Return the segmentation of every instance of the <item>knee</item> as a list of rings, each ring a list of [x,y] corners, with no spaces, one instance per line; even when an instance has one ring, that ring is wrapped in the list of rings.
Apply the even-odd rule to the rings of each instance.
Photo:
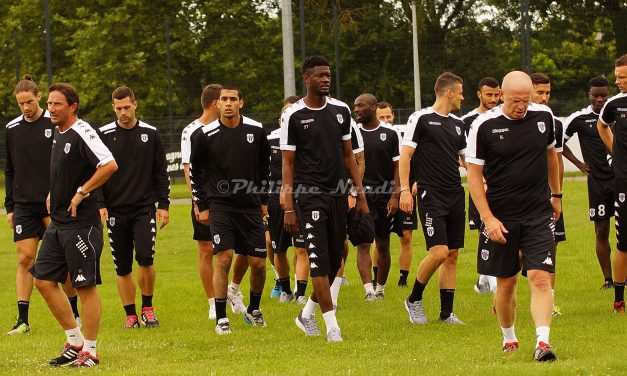
[[[252,271],[256,273],[263,271],[265,272],[266,264],[265,260],[264,258],[260,258],[254,257],[249,260],[249,265]]]
[[[227,269],[230,267],[231,261],[231,255],[226,252],[221,252],[216,255],[216,261],[215,263],[217,268],[223,269]]]
[[[429,250],[429,256],[435,260],[438,264],[442,264],[443,263],[447,260],[448,254],[448,249],[442,248],[444,247],[434,247]]]
[[[534,271],[529,273],[528,274],[529,282],[535,289],[545,291],[551,289],[551,282],[550,273],[543,271]]]
[[[22,252],[20,252],[18,256],[18,264],[25,269],[29,269],[34,263],[35,260],[33,256]]]
[[[42,295],[45,295],[51,288],[55,287],[56,283],[50,281],[38,279],[39,278],[34,278],[33,282],[35,286]]]
[[[458,256],[458,252],[456,251],[450,251],[446,258],[445,263],[453,266],[457,264]]]
[[[500,294],[507,295],[511,295],[515,293],[516,285],[516,279],[515,277],[513,278],[498,278],[497,281],[497,293]]]

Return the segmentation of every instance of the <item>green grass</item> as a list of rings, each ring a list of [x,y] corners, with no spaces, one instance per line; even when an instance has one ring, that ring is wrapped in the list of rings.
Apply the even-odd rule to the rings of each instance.
[[[437,284],[432,281],[425,292],[425,302],[429,323],[424,326],[411,326],[402,304],[409,291],[396,286],[398,265],[395,256],[384,302],[363,302],[364,292],[357,273],[354,252],[350,253],[347,271],[349,285],[340,292],[338,319],[346,342],[329,346],[323,337],[307,338],[292,322],[300,307],[292,304],[282,305],[268,298],[272,280],[270,270],[262,305],[268,328],[251,328],[229,311],[234,334],[218,337],[214,331],[214,322],[207,320],[207,304],[197,273],[197,249],[192,239],[188,205],[173,206],[171,224],[159,234],[156,259],[158,273],[155,304],[162,326],[153,330],[126,331],[122,329],[124,317],[114,280],[115,274],[108,247],[103,251],[102,264],[103,285],[99,288],[103,304],[103,316],[98,346],[102,363],[94,372],[101,374],[155,375],[186,374],[293,374],[304,375],[357,374],[526,375],[534,373],[565,375],[614,375],[627,373],[624,348],[627,316],[611,314],[612,292],[599,290],[602,278],[594,252],[593,225],[588,221],[586,183],[581,181],[566,181],[564,201],[568,241],[559,246],[556,300],[563,313],[552,325],[551,339],[559,360],[552,364],[537,364],[532,361],[535,333],[529,310],[529,291],[526,280],[521,278],[518,299],[517,334],[521,343],[521,350],[513,356],[505,356],[500,352],[501,334],[496,318],[490,313],[491,297],[476,295],[471,288],[476,279],[476,232],[467,232],[466,248],[460,255],[455,311],[468,325],[460,327],[437,323],[439,300]],[[46,362],[57,354],[65,339],[63,332],[52,317],[39,294],[34,292],[31,307],[32,335],[18,337],[0,336],[0,375],[69,374],[68,370],[51,369]],[[16,314],[14,284],[15,254],[9,230],[0,232],[0,263],[6,266],[0,270],[0,329],[7,330],[12,326]],[[420,259],[425,256],[423,235],[418,231],[415,236],[412,276]],[[393,239],[393,255],[398,255],[398,240]]]

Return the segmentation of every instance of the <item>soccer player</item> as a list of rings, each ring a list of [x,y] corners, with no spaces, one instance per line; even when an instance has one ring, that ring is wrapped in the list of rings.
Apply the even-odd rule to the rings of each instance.
[[[609,241],[610,219],[614,214],[614,174],[608,162],[608,151],[600,137],[596,126],[600,112],[610,95],[608,81],[603,77],[599,76],[591,79],[589,83],[588,97],[590,105],[570,115],[564,124],[566,141],[577,133],[584,161],[580,161],[572,152],[565,142],[564,146],[563,155],[582,171],[586,174],[587,178],[589,206],[589,219],[594,222],[596,255],[605,280],[602,289],[609,289],[613,288],[611,261],[611,247]]]
[[[65,331],[67,342],[60,356],[50,361],[52,366],[91,367],[99,364],[96,345],[102,311],[100,298],[95,285],[101,284],[100,267],[100,258],[103,246],[102,227],[95,195],[90,194],[108,180],[117,169],[117,165],[111,153],[99,138],[97,133],[90,125],[78,118],[79,97],[76,89],[65,83],[56,83],[48,88],[48,108],[52,123],[56,126],[51,154],[49,208],[52,220],[44,235],[38,256],[30,271],[34,278],[34,283],[56,319]],[[66,282],[68,274],[73,287],[77,289],[82,309],[82,333],[75,320],[69,302],[57,284]]]
[[[616,207],[616,214],[615,223],[617,239],[617,251],[614,256],[614,282],[615,288],[614,313],[625,313],[624,289],[627,278],[627,242],[624,231],[620,232],[619,223],[619,218],[627,216],[625,199],[627,192],[627,139],[625,135],[625,129],[627,125],[627,53],[615,61],[615,68],[616,84],[621,92],[609,99],[601,110],[597,127],[601,138],[606,146],[613,156],[612,166],[615,178],[615,185],[614,200]],[[609,128],[614,123],[614,129]]]
[[[13,235],[18,255],[18,266],[16,276],[16,286],[18,313],[17,321],[7,335],[18,335],[30,332],[29,313],[30,299],[33,287],[33,277],[28,271],[35,261],[38,244],[50,222],[50,215],[46,208],[46,197],[49,191],[50,158],[55,125],[50,121],[50,114],[39,106],[41,93],[29,74],[15,86],[14,93],[22,115],[9,122],[6,127],[5,204],[8,225],[13,231]],[[77,293],[68,280],[62,287],[68,297],[75,317],[80,327],[80,320],[77,305]]]
[[[528,75],[520,71],[507,73],[502,82],[501,97],[504,104],[479,116],[474,122],[469,134],[467,155],[468,181],[471,195],[483,221],[478,250],[478,273],[497,276],[497,288],[495,296],[496,311],[503,334],[503,352],[515,352],[518,348],[518,340],[515,334],[516,296],[517,275],[521,268],[519,250],[522,254],[522,268],[527,271],[531,295],[531,314],[536,327],[536,342],[535,361],[550,361],[556,359],[549,344],[549,337],[553,299],[550,283],[550,275],[555,269],[553,226],[561,211],[558,163],[556,154],[552,111],[546,106],[530,103],[533,85]],[[551,189],[551,199],[546,187]]]
[[[402,231],[395,220],[395,215],[398,209],[399,192],[398,163],[400,156],[400,137],[399,132],[376,117],[377,101],[374,95],[366,93],[357,97],[354,104],[355,118],[359,122],[360,130],[364,142],[365,164],[365,171],[362,183],[363,183],[369,208],[373,214],[377,255],[378,272],[376,276],[376,292],[373,283],[371,269],[372,264],[370,254],[371,244],[365,243],[357,245],[357,266],[366,291],[365,300],[372,301],[385,298],[385,287],[390,267],[390,232],[395,231],[402,236]]]
[[[163,229],[169,222],[169,197],[170,187],[164,148],[159,133],[155,127],[137,119],[136,114],[138,103],[132,90],[125,86],[120,86],[112,92],[112,107],[118,120],[98,128],[98,134],[102,141],[112,153],[118,165],[118,172],[102,186],[100,191],[102,200],[99,204],[101,215],[107,222],[109,241],[117,276],[116,281],[122,304],[126,314],[125,328],[138,328],[141,322],[145,327],[159,327],[159,321],[155,313],[153,302],[156,274],[154,263],[157,223],[160,224],[159,229]],[[133,263],[133,248],[138,265],[137,278],[142,300],[141,314],[138,319],[135,302],[136,288],[132,273]],[[157,210],[154,203],[158,203]]]
[[[294,234],[300,231],[304,234],[310,265],[310,273],[314,291],[295,320],[297,326],[308,335],[320,335],[315,315],[319,304],[327,329],[327,342],[338,342],[343,340],[332,305],[330,283],[334,280],[341,265],[343,244],[346,237],[347,199],[344,185],[350,176],[358,193],[356,200],[356,209],[361,213],[369,212],[351,144],[351,116],[349,107],[344,103],[328,96],[330,91],[331,73],[328,61],[323,56],[309,56],[302,64],[303,77],[307,90],[307,95],[284,114],[281,138],[283,161],[281,198],[284,210],[284,222],[287,230]]]
[[[465,125],[465,134],[468,136],[472,122],[481,114],[497,106],[499,102],[499,83],[494,77],[485,77],[479,83],[477,93],[480,103],[478,107],[461,117]],[[496,288],[496,278],[492,276],[480,275],[474,286],[475,293],[484,294],[493,294]],[[480,230],[481,219],[471,197],[469,197],[468,212],[468,222],[470,230]]]
[[[266,275],[265,262],[266,254],[262,207],[259,190],[262,182],[268,179],[268,164],[270,152],[265,131],[259,123],[240,115],[240,110],[243,106],[243,99],[239,89],[232,85],[224,85],[221,90],[218,104],[221,117],[202,129],[203,134],[194,140],[190,161],[191,183],[199,213],[199,222],[204,223],[209,221],[213,238],[213,249],[215,257],[213,282],[215,292],[216,314],[217,324],[215,329],[217,334],[231,334],[230,323],[226,315],[227,291],[228,275],[234,253],[245,255],[251,270],[250,277],[250,302],[244,315],[245,320],[248,324],[265,327],[266,323],[260,308],[260,304]]]
[[[531,98],[531,102],[548,106],[548,104],[551,94],[551,85],[550,78],[545,74],[536,72],[530,75],[533,85],[533,89]],[[564,169],[562,156],[564,139],[563,126],[562,121],[554,117],[555,129],[555,150],[557,155],[559,168],[559,179],[560,183],[559,192],[562,192],[563,176]],[[556,254],[558,243],[566,240],[564,222],[563,212],[556,222],[554,231],[555,243],[555,249],[553,253],[555,258]],[[554,305],[553,310],[553,316],[560,316],[561,312],[559,307]],[[555,272],[551,273],[551,286],[554,294],[555,284]]]
[[[416,112],[410,116],[404,136],[400,162],[400,208],[406,213],[412,213],[414,201],[409,182],[409,171],[412,158],[416,152],[417,179],[419,183],[418,194],[418,210],[428,251],[428,254],[419,265],[413,290],[404,303],[411,324],[426,324],[427,320],[423,305],[423,291],[434,273],[439,268],[438,274],[441,304],[440,321],[450,324],[464,324],[453,311],[453,306],[456,283],[456,267],[459,248],[463,248],[465,224],[465,204],[464,193],[459,172],[459,158],[463,161],[466,144],[463,121],[450,113],[460,109],[463,98],[463,80],[451,72],[445,72],[438,77],[435,84],[436,102],[430,107]]]
[[[409,275],[413,254],[412,247],[412,237],[413,231],[417,229],[418,218],[417,217],[416,207],[414,204],[414,208],[411,214],[407,214],[399,209],[396,214],[399,218],[403,235],[399,237],[400,244],[399,261],[400,276],[399,277],[398,286],[407,287],[407,279]],[[382,121],[391,126],[394,126],[394,113],[391,104],[387,102],[379,102],[377,105],[376,115],[378,120]],[[415,196],[417,192],[417,187],[415,184],[414,169],[410,169],[410,178],[412,189],[412,194]],[[378,266],[377,261],[376,247],[373,248],[373,269],[377,270]],[[396,128],[399,132],[402,141],[404,133],[405,125],[398,125]],[[375,271],[375,278],[377,273]]]
[[[219,117],[218,102],[222,86],[218,84],[210,84],[205,86],[201,95],[201,104],[203,111],[202,115],[184,128],[181,137],[181,158],[183,166],[185,178],[192,200],[191,218],[193,227],[193,239],[197,241],[199,253],[199,275],[208,300],[209,308],[208,319],[216,319],[215,300],[215,295],[213,285],[213,249],[212,238],[209,226],[200,223],[197,219],[199,214],[198,207],[194,201],[191,187],[189,171],[190,159],[193,139],[202,133],[202,127],[207,126]]]

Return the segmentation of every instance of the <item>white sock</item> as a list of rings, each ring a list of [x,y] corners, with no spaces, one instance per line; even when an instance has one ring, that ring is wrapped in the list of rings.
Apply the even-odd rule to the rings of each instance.
[[[488,276],[484,275],[480,275],[479,277],[478,284],[481,285],[482,285],[489,282]]]
[[[87,352],[91,354],[93,357],[97,357],[96,345],[97,341],[95,340],[86,340],[84,341],[83,352]]]
[[[536,328],[536,347],[538,347],[540,342],[543,342],[548,345],[549,343],[549,339],[550,327],[546,326],[541,326]]]
[[[273,270],[275,275],[275,279],[278,280],[280,278],[278,274],[278,272],[275,266],[273,265],[272,264],[272,268]]]
[[[377,284],[376,291],[377,292],[379,292],[384,293],[385,289],[385,285],[383,285]]]
[[[505,345],[505,343],[518,342],[515,332],[514,326],[513,326],[509,328],[505,328],[501,327],[503,335],[503,345]]]
[[[215,306],[215,298],[209,298],[208,301],[208,303],[210,307]]]
[[[233,292],[237,292],[236,293],[240,291],[240,284],[237,284],[233,282],[231,282],[229,286],[233,291]]]
[[[322,315],[324,319],[327,331],[327,335],[329,333],[331,329],[335,328],[339,329],[335,313],[335,309],[327,312]]]
[[[84,338],[81,332],[79,327],[75,327],[75,328],[67,330],[65,330],[67,341],[71,345],[75,347],[79,347],[83,346],[84,340]]]
[[[318,308],[318,303],[314,302],[311,298],[308,298],[307,302],[304,307],[303,310],[303,316],[309,318],[313,316],[314,315]]]
[[[494,291],[496,290],[497,282],[497,278],[493,276],[485,276],[490,286],[490,289]]]
[[[337,306],[338,298],[342,280],[342,277],[335,277],[334,281],[330,287],[332,300],[332,304]]]
[[[366,283],[363,285],[367,294],[369,293],[373,293],[374,295],[374,289],[372,281],[371,283]]]

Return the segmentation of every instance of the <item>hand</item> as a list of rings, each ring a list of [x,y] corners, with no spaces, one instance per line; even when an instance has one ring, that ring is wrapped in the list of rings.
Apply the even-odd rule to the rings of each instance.
[[[349,195],[348,198],[348,208],[349,210],[356,206],[356,197]]]
[[[13,217],[13,213],[7,213],[7,222],[10,228],[13,229],[14,227]]]
[[[550,199],[554,214],[553,218],[556,223],[559,219],[561,215],[562,209],[562,204],[561,199],[553,197]]]
[[[393,194],[387,204],[387,216],[390,217],[397,213],[399,205],[399,197],[395,194]]]
[[[196,221],[198,221],[199,214],[199,210],[197,205],[195,204],[193,204],[194,218],[195,216]]]
[[[160,225],[159,229],[163,229],[169,222],[169,214],[168,210],[162,209],[157,209],[157,220],[160,224]]]
[[[74,219],[77,215],[77,209],[80,204],[84,198],[89,197],[89,193],[85,194],[87,195],[81,195],[77,191],[71,200],[70,205],[66,211],[70,211],[71,215]]]
[[[485,233],[491,241],[501,244],[506,244],[506,239],[504,234],[508,234],[508,231],[496,217],[492,216],[484,220],[484,231]]]
[[[103,220],[108,221],[109,217],[108,216],[108,212],[106,208],[101,208],[99,209],[101,220]]]
[[[414,199],[413,191],[411,192],[407,190],[403,190],[400,194],[399,206],[400,210],[410,215],[413,211]]]
[[[363,213],[369,213],[369,210],[366,199],[365,194],[359,194],[357,198],[356,199],[356,204],[355,206],[358,212]]]
[[[588,176],[590,175],[590,166],[585,163],[582,163],[577,166],[580,170],[581,171]]]
[[[199,212],[196,219],[197,219],[198,222],[206,226],[209,226],[209,210],[206,210]]]
[[[268,216],[268,206],[264,204],[262,204],[261,207],[261,212],[262,218],[267,218]]]
[[[417,182],[413,182],[415,183],[413,184],[411,189],[411,193],[413,196],[417,196],[418,192],[418,184]]]
[[[284,226],[285,230],[286,230],[292,234],[295,235],[299,232],[299,228],[298,219],[296,213],[294,209],[289,209],[291,210],[286,210],[284,213]]]

